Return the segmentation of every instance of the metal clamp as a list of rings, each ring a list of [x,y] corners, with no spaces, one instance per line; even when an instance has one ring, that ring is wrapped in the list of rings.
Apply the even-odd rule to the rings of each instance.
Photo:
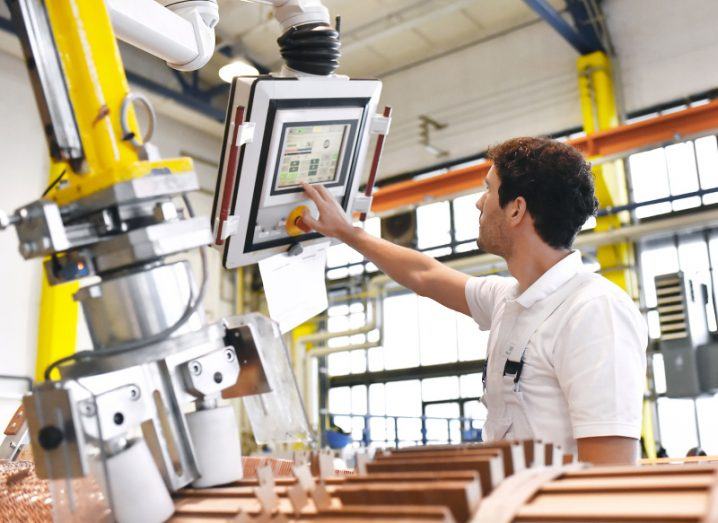
[[[355,198],[353,203],[352,212],[359,212],[365,214],[369,212],[373,201],[373,197],[359,194]]]
[[[252,143],[254,139],[255,129],[255,122],[245,122],[241,124],[238,127],[235,145],[239,147],[248,143]]]
[[[219,239],[224,242],[227,238],[240,232],[240,219],[239,215],[229,215],[226,220],[220,221],[216,221],[214,225],[213,236],[215,239]]]
[[[386,135],[389,133],[392,119],[391,116],[386,116],[381,114],[377,114],[372,117],[370,125],[370,130],[371,134]]]
[[[182,373],[187,391],[194,396],[200,398],[220,394],[222,390],[234,385],[237,381],[240,371],[238,359],[233,347],[225,347],[211,352],[201,357],[189,361],[182,366]]]
[[[135,384],[128,384],[79,402],[79,409],[85,434],[93,438],[106,442],[127,434],[130,430],[139,426],[148,416],[145,402],[141,400],[141,388]]]

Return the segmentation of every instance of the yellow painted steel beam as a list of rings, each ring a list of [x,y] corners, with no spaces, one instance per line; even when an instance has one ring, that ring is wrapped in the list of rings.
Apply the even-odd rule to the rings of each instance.
[[[146,175],[157,169],[172,172],[186,172],[194,169],[190,158],[179,158],[154,162],[141,161],[137,150],[127,138],[130,134],[141,142],[141,134],[132,106],[128,110],[128,129],[122,130],[121,117],[122,104],[129,91],[129,87],[105,2],[93,0],[55,0],[46,3],[48,13],[86,158],[85,166],[80,174],[69,169],[63,185],[49,195],[56,203],[65,204],[120,182]]]
[[[150,174],[155,168],[166,172],[186,172],[194,170],[191,159],[181,158],[151,162],[140,160],[139,153],[127,138],[130,132],[140,142],[141,134],[132,106],[128,108],[127,121],[129,129],[123,131],[121,121],[121,106],[129,91],[129,87],[105,2],[97,0],[52,0],[45,3],[85,156],[85,162],[80,172],[75,172],[69,164],[64,162],[53,162],[50,179],[54,179],[64,170],[63,182],[47,195],[61,206],[120,182]],[[78,286],[75,282],[51,287],[43,276],[36,364],[37,379],[41,379],[45,368],[50,362],[73,353],[76,349],[78,306],[72,297]]]
[[[619,120],[614,93],[610,59],[602,52],[596,52],[579,57],[577,61],[580,101],[585,132],[589,134],[618,126]],[[634,270],[635,258],[632,245],[625,243],[598,248],[597,255],[604,276],[626,290],[633,298],[637,298],[637,283]],[[607,163],[594,167],[596,195],[602,208],[628,203],[628,196],[625,172],[621,161]],[[597,218],[596,232],[619,228],[625,221],[627,216],[614,215]]]
[[[585,134],[590,134],[618,126],[620,122],[616,103],[610,59],[605,53],[599,51],[578,57],[577,63],[580,101]],[[602,273],[605,277],[625,290],[634,299],[638,299],[638,288],[635,267],[635,253],[632,243],[619,243],[597,248],[597,257]],[[609,207],[628,203],[628,195],[625,171],[622,161],[614,161],[593,167],[596,194],[600,207]],[[655,459],[656,449],[653,425],[653,409],[649,400],[644,400],[642,428],[642,436],[646,457]],[[604,231],[619,228],[627,221],[627,214],[601,217],[597,219],[596,231]]]

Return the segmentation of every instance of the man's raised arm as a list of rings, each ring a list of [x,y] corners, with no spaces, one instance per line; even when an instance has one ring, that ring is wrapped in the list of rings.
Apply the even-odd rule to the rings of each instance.
[[[349,222],[339,204],[323,186],[302,184],[306,194],[316,205],[319,211],[319,219],[314,219],[306,213],[301,219],[304,225],[326,236],[336,238],[358,251],[375,264],[386,274],[400,284],[422,296],[426,296],[454,310],[469,315],[469,309],[465,295],[466,282],[470,278],[465,274],[450,268],[430,257],[411,249],[405,248],[379,238],[374,237]]]

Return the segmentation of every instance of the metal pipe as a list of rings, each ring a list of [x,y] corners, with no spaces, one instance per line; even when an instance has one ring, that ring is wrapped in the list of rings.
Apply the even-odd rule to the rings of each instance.
[[[153,0],[105,0],[111,17],[114,30],[120,39],[163,60],[171,67],[178,70],[189,71],[199,69],[207,63],[214,53],[215,41],[214,28],[219,18],[217,3],[213,0],[196,1],[186,4],[164,0],[166,7]]]

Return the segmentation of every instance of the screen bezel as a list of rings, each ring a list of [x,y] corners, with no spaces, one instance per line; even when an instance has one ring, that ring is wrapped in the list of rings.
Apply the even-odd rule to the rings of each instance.
[[[358,121],[358,127],[355,137],[363,134],[367,117],[366,113],[371,99],[367,97],[357,97],[355,98],[339,98],[277,99],[270,100],[267,107],[266,120],[261,150],[256,172],[262,172],[266,171],[269,154],[271,135],[273,131],[275,118],[279,110],[286,109],[319,108],[360,108],[361,115]],[[244,252],[249,253],[268,248],[286,245],[322,237],[320,233],[313,232],[289,238],[255,242],[254,232],[258,210],[265,180],[265,176],[258,176],[255,183],[246,235],[244,241]],[[355,141],[351,148],[346,149],[350,152],[350,160],[347,164],[347,175],[346,184],[348,188],[358,174],[355,170],[359,149]],[[236,208],[237,193],[243,163],[240,163],[238,176],[235,185],[232,205],[232,209]],[[346,210],[349,200],[349,191],[346,191],[341,200],[341,207]],[[249,110],[250,120],[253,116],[253,97],[250,97]],[[257,83],[252,86],[253,92]]]
[[[317,181],[312,184],[320,184],[328,188],[343,186],[347,175],[347,168],[351,160],[351,152],[354,146],[356,139],[357,123],[357,119],[344,119],[340,120],[318,120],[295,122],[283,122],[280,134],[280,138],[275,159],[274,171],[269,196],[302,192],[302,185],[294,185],[287,187],[278,188],[278,180],[284,144],[288,129],[294,127],[298,127],[314,125],[346,125],[345,131],[339,151],[339,163],[335,172],[334,179],[327,181]]]

